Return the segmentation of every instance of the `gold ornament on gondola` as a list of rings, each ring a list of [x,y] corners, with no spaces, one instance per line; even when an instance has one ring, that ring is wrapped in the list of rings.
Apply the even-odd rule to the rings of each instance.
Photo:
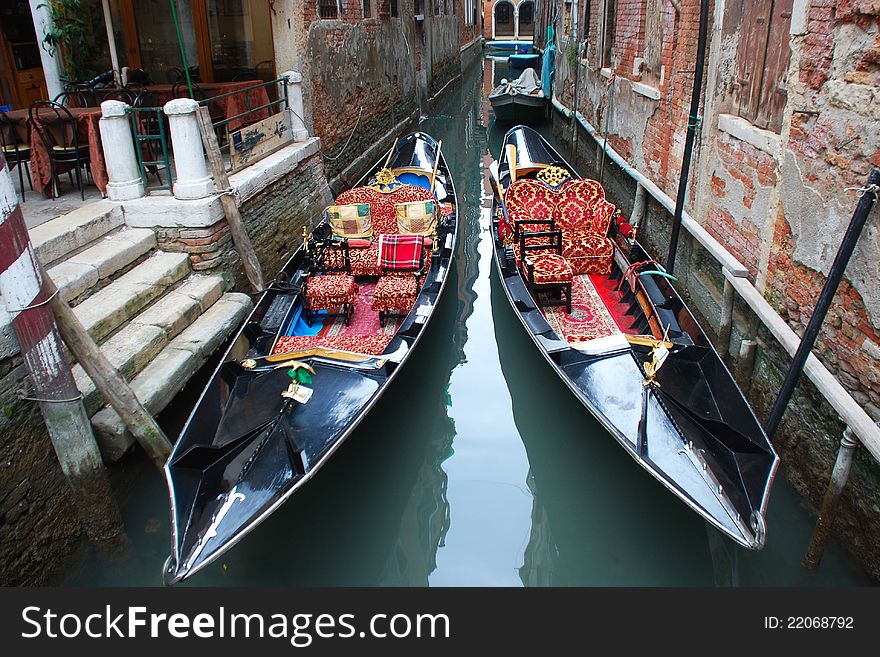
[[[401,182],[390,168],[385,167],[377,171],[370,183],[371,187],[378,190],[383,193],[390,193],[403,184]]]
[[[550,186],[555,188],[561,185],[567,180],[571,178],[571,174],[566,170],[558,166],[552,165],[545,168],[538,172],[536,177]]]

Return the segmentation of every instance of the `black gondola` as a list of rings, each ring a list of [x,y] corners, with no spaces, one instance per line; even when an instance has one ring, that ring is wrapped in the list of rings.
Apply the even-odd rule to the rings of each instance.
[[[268,516],[319,470],[377,401],[417,345],[444,290],[455,248],[457,229],[456,193],[439,143],[425,133],[414,133],[400,139],[355,187],[337,196],[336,205],[369,205],[377,235],[400,232],[399,205],[410,204],[436,212],[431,230],[411,231],[419,237],[408,242],[418,254],[410,271],[375,270],[381,243],[335,235],[327,214],[266,290],[227,351],[185,425],[165,468],[171,503],[173,552],[163,568],[166,584],[178,583],[212,562]],[[332,277],[354,286],[354,295],[337,308],[319,308],[309,294]],[[383,280],[392,287],[391,308],[374,311]]]
[[[641,466],[720,531],[747,548],[760,549],[765,541],[765,511],[779,459],[745,398],[706,336],[674,288],[671,277],[640,247],[633,229],[607,200],[600,183],[582,178],[535,130],[519,125],[506,133],[498,160],[490,166],[495,194],[492,225],[494,257],[508,300],[536,346],[570,390]]]

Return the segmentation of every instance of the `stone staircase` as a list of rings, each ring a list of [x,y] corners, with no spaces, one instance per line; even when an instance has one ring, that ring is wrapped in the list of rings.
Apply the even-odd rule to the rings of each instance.
[[[111,362],[131,384],[135,392],[148,411],[156,416],[247,316],[253,304],[246,294],[226,292],[224,276],[194,273],[187,254],[157,251],[153,229],[125,227],[121,208],[109,202],[96,202],[30,230],[33,248],[75,313]],[[107,403],[78,363],[72,370],[90,416],[105,460],[111,462],[121,457],[133,443],[133,438],[115,411]]]

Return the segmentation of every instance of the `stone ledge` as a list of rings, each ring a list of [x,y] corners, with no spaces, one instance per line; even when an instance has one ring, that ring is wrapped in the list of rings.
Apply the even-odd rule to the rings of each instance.
[[[218,195],[194,200],[180,200],[170,196],[152,195],[120,203],[123,210],[126,225],[138,227],[175,227],[200,228],[212,226],[225,217]],[[292,143],[261,160],[230,176],[230,184],[236,191],[239,205],[286,175],[294,171],[302,161],[320,152],[320,138],[311,137],[305,141]]]
[[[739,117],[727,114],[719,114],[718,123],[718,129],[730,135],[739,140],[747,143],[775,158],[779,156],[781,145],[781,136],[775,133],[756,127],[746,120]]]
[[[660,92],[657,88],[640,82],[631,81],[632,90],[636,93],[652,100],[659,101],[660,99]]]

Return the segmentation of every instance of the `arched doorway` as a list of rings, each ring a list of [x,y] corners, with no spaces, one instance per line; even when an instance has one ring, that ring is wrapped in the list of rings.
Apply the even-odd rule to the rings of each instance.
[[[518,19],[519,23],[518,34],[519,37],[531,37],[534,33],[534,15],[535,3],[531,0],[523,0],[518,7]]]
[[[493,11],[493,38],[513,37],[515,33],[514,11],[514,7],[512,3],[506,0],[501,0],[495,3]]]

